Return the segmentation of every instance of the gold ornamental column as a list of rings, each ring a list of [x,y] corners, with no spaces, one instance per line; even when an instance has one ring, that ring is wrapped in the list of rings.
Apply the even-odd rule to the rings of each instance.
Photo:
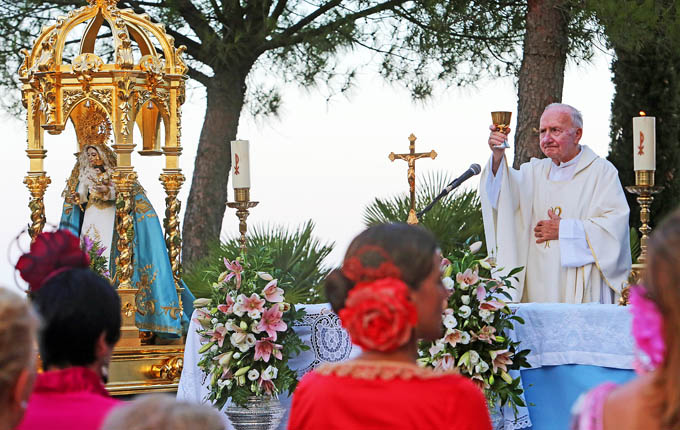
[[[166,207],[164,224],[165,238],[175,284],[179,287],[181,276],[181,248],[182,244],[180,231],[179,214],[181,207],[181,203],[177,198],[180,189],[185,180],[185,176],[181,173],[180,169],[165,169],[159,178],[167,194],[166,200]]]
[[[43,230],[46,222],[44,202],[43,198],[47,187],[51,182],[51,179],[45,175],[43,159],[47,156],[43,144],[43,131],[40,126],[41,112],[40,108],[41,104],[40,100],[35,93],[31,92],[26,94],[22,101],[27,110],[27,153],[29,160],[29,171],[23,182],[28,187],[31,197],[28,205],[31,212],[31,223],[29,229],[29,233],[32,240],[36,238]]]

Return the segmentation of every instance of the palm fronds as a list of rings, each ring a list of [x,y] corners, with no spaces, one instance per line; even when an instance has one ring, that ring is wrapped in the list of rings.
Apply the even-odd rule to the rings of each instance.
[[[285,291],[286,298],[292,303],[321,303],[325,301],[319,285],[330,269],[324,266],[323,261],[333,249],[334,243],[323,242],[313,236],[314,223],[310,220],[296,229],[291,229],[281,226],[255,226],[247,238],[248,257],[257,257],[267,255],[272,261],[273,268],[271,274],[279,280],[279,284]],[[196,297],[210,297],[212,284],[224,269],[223,258],[234,259],[240,255],[238,238],[234,237],[219,243],[211,245],[207,256],[195,264],[184,276],[185,283]]]
[[[462,190],[450,194],[443,198],[426,214],[419,220],[419,224],[429,229],[436,237],[442,249],[443,255],[452,255],[456,251],[472,242],[483,239],[483,225],[480,201],[475,190]],[[367,226],[388,222],[405,222],[410,208],[410,199],[407,193],[403,193],[387,198],[377,198],[365,208],[363,219]],[[434,199],[445,186],[453,180],[449,175],[439,172],[422,176],[417,180],[416,211],[423,209],[426,205]]]

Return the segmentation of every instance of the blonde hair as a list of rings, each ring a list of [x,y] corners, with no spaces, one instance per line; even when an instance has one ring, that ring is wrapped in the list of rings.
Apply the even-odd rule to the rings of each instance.
[[[654,384],[657,390],[655,402],[660,408],[660,418],[664,426],[675,429],[680,427],[680,391],[677,386],[680,381],[680,227],[680,210],[676,210],[659,225],[649,239],[649,257],[644,281],[650,297],[656,304],[662,314],[664,322],[664,338],[666,346],[666,356],[662,365],[655,371]]]
[[[165,395],[147,395],[139,398],[121,407],[114,409],[109,415],[100,430],[153,430],[157,429],[170,430],[191,430],[195,429],[208,430],[225,430],[225,424],[219,412],[211,406],[206,405],[175,401],[173,397]]]
[[[6,288],[0,287],[0,399],[3,403],[21,371],[33,363],[36,354],[35,343],[36,334],[39,319],[27,300]]]

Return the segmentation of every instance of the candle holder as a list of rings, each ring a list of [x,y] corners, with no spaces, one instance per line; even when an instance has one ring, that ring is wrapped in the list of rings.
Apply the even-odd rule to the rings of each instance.
[[[636,199],[640,207],[640,216],[641,226],[639,229],[642,235],[640,241],[641,252],[636,264],[632,265],[631,275],[629,278],[628,285],[622,289],[622,295],[619,304],[623,305],[627,305],[630,285],[636,284],[641,280],[642,274],[646,266],[647,254],[647,241],[652,229],[649,225],[651,210],[651,205],[654,199],[653,195],[660,192],[664,187],[655,186],[655,171],[651,170],[635,170],[635,179],[636,185],[625,187],[628,192],[639,196]]]
[[[240,240],[240,248],[243,253],[247,251],[246,245],[247,219],[249,215],[249,209],[255,207],[260,202],[250,201],[250,188],[234,188],[234,196],[235,202],[227,202],[227,207],[237,209],[236,215],[239,219],[239,231],[241,235]]]

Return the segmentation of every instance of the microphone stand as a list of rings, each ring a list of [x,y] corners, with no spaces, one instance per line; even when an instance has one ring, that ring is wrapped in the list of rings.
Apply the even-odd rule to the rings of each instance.
[[[425,208],[418,212],[417,213],[416,215],[419,221],[421,219],[423,215],[430,211],[439,200],[448,194],[448,192],[442,192],[431,201]]]

